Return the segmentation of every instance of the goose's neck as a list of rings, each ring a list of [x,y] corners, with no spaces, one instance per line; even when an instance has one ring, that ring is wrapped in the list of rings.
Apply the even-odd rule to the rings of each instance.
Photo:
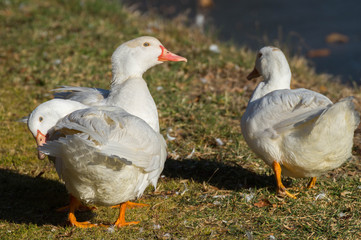
[[[139,78],[142,79],[142,74],[143,76],[144,71],[143,71],[135,65],[127,67],[128,66],[122,66],[114,67],[113,65],[112,73],[112,77],[111,88],[112,88],[117,85],[120,85],[127,81],[129,79],[135,79]]]
[[[136,78],[129,78],[125,81],[120,84],[113,84],[109,95],[107,99],[107,105],[117,106],[122,108],[129,113],[142,119],[150,125],[155,131],[159,132],[158,114],[156,105],[150,93],[145,81],[141,76]]]
[[[142,94],[147,95],[146,93],[150,94],[146,83],[144,79],[140,76],[141,77],[137,77],[127,76],[129,77],[117,78],[112,84],[108,98],[109,99],[107,100],[112,99],[113,102],[117,102],[119,104],[123,104],[123,102],[118,100],[119,99],[125,100],[123,99],[125,98],[130,99],[130,101],[133,105],[139,101],[136,98],[138,94]]]
[[[260,98],[261,98],[267,94],[276,90],[285,89],[290,89],[291,76],[291,72],[289,68],[285,69],[281,69],[284,71],[274,71],[270,74],[264,76],[264,81],[260,83],[259,84],[256,88],[250,100],[250,102],[254,101]]]

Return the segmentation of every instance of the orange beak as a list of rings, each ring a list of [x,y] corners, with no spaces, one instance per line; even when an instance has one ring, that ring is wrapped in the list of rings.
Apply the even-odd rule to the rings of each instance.
[[[254,68],[252,72],[247,76],[247,79],[250,80],[258,77],[261,76],[259,72],[258,72],[256,68]]]
[[[174,62],[182,61],[187,62],[187,59],[183,57],[177,55],[169,51],[164,47],[161,44],[160,46],[162,52],[158,57],[158,61],[176,61]]]
[[[46,144],[46,136],[42,133],[40,132],[42,131],[37,130],[36,142],[38,146],[42,146],[45,142]],[[42,160],[43,159],[45,158],[45,154],[38,150],[38,159]]]

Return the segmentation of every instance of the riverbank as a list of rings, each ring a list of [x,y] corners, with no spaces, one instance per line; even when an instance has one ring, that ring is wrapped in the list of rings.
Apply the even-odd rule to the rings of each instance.
[[[217,29],[219,39],[223,41],[231,41],[240,46],[244,46],[256,50],[265,45],[274,45],[287,47],[292,55],[304,56],[314,67],[317,73],[327,73],[338,77],[343,83],[350,84],[356,83],[361,85],[361,41],[359,27],[361,16],[358,12],[361,6],[358,0],[343,2],[335,0],[310,2],[306,5],[303,0],[287,1],[235,1],[231,2],[216,0],[186,0],[170,2],[166,0],[138,0],[134,1],[123,0],[128,4],[146,13],[153,12],[169,19],[173,18],[180,14],[186,14],[189,22],[197,24],[203,28],[208,29],[213,27]]]
[[[246,81],[246,75],[252,70],[256,52],[219,41],[213,34],[205,34],[196,28],[187,26],[182,15],[172,21],[155,16],[147,16],[121,6],[117,2],[89,1],[32,0],[28,1],[5,1],[0,3],[0,36],[2,40],[0,47],[0,118],[2,123],[0,127],[0,187],[2,195],[0,199],[0,235],[2,239],[65,238],[80,239],[200,239],[271,238],[282,239],[313,238],[327,239],[336,237],[342,239],[360,238],[360,188],[361,184],[359,174],[361,169],[359,135],[355,137],[354,159],[319,179],[314,190],[306,190],[301,187],[307,184],[307,179],[283,179],[291,193],[300,193],[297,200],[276,198],[273,172],[249,150],[240,133],[239,122],[252,92],[259,81]],[[171,51],[187,58],[189,63],[163,64],[152,69],[144,75],[159,110],[161,132],[167,140],[169,154],[163,174],[159,181],[156,191],[149,187],[139,201],[151,206],[127,211],[127,220],[141,220],[140,224],[113,230],[100,228],[81,230],[65,225],[67,213],[55,212],[56,208],[64,206],[68,203],[68,196],[51,163],[36,159],[35,142],[25,125],[15,121],[29,113],[39,104],[51,98],[50,90],[63,85],[109,88],[111,77],[110,56],[120,43],[142,35],[156,36]],[[292,88],[305,87],[324,94],[334,101],[353,94],[360,112],[361,90],[357,87],[351,88],[330,80],[330,76],[316,74],[304,58],[294,57],[289,59],[293,75]],[[93,223],[111,223],[117,218],[118,210],[100,207],[92,213],[79,213],[79,221],[91,219]]]

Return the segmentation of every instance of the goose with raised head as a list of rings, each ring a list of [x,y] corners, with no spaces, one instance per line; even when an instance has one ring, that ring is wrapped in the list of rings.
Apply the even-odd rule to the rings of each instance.
[[[150,68],[165,61],[188,61],[184,58],[170,52],[154,37],[141,37],[136,39],[128,41],[117,48],[112,57],[112,66],[113,78],[110,92],[95,89],[78,91],[68,94],[63,92],[64,101],[71,101],[88,106],[92,107],[73,112],[70,107],[63,109],[69,109],[69,115],[59,119],[53,128],[48,129],[48,133],[42,130],[39,138],[47,140],[45,145],[39,146],[39,151],[55,158],[55,163],[58,174],[64,181],[67,189],[71,195],[69,219],[72,225],[80,227],[91,227],[95,225],[87,222],[81,223],[76,220],[74,213],[81,203],[103,205],[111,205],[120,204],[120,214],[115,224],[118,227],[130,224],[124,221],[125,208],[145,205],[132,203],[128,201],[141,196],[148,184],[156,185],[159,176],[163,169],[166,156],[166,144],[159,132],[158,113],[155,103],[142,76],[142,74]],[[38,136],[38,129],[34,128],[33,135]],[[30,117],[39,121],[40,117]],[[72,104],[69,102],[64,102],[64,104]],[[55,113],[58,108],[54,108]],[[63,99],[54,99],[59,101]]]
[[[248,76],[249,80],[263,75],[264,80],[258,84],[251,97],[245,112],[241,119],[241,127],[244,138],[250,148],[267,164],[273,169],[277,183],[277,194],[297,198],[287,191],[281,180],[281,170],[284,175],[299,178],[311,177],[309,188],[313,187],[318,176],[338,167],[352,157],[352,149],[354,132],[360,121],[359,113],[354,110],[352,97],[345,98],[334,104],[326,96],[307,89],[290,89],[291,72],[286,58],[280,49],[273,47],[263,47],[259,52],[257,56],[254,69]]]
[[[112,79],[110,91],[102,89],[81,87],[64,87],[56,89],[55,97],[77,101],[90,106],[118,106],[130,113],[141,118],[149,124],[154,130],[159,131],[158,115],[156,106],[145,81],[142,76],[149,68],[167,61],[182,61],[187,62],[186,58],[179,56],[167,50],[157,38],[147,36],[143,36],[126,42],[120,45],[114,52],[112,56]]]

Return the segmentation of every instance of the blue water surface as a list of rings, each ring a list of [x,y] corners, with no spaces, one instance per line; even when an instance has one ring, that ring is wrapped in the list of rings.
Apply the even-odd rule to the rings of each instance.
[[[361,0],[355,0],[238,0],[213,0],[214,6],[205,11],[200,9],[196,0],[181,0],[177,1],[161,0],[123,0],[128,4],[136,4],[141,11],[152,11],[167,17],[171,18],[181,13],[187,12],[190,20],[194,19],[197,13],[204,13],[207,17],[206,27],[210,24],[219,30],[219,39],[227,41],[231,40],[236,43],[256,50],[266,45],[277,43],[288,48],[292,54],[300,54],[306,56],[308,51],[315,49],[322,49],[326,48],[330,50],[330,56],[313,58],[309,59],[318,73],[328,73],[339,77],[346,83],[356,83],[361,84]],[[350,39],[347,43],[329,43],[325,41],[326,36],[335,32],[345,35]]]

